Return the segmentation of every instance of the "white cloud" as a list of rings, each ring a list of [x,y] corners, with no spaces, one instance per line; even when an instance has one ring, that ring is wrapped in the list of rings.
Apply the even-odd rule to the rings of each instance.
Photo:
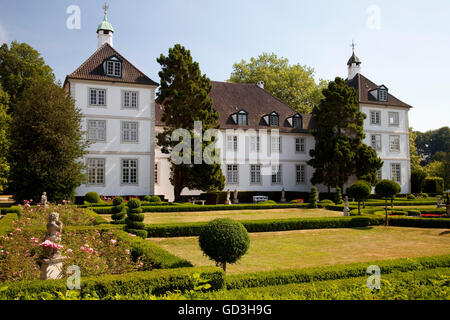
[[[8,41],[8,36],[6,31],[4,27],[0,24],[0,45]]]

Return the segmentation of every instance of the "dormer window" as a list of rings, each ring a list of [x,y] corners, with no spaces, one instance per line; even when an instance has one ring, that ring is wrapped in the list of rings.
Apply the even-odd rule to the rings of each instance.
[[[272,126],[279,126],[279,116],[276,112],[272,112],[269,116],[269,125]]]
[[[380,88],[378,93],[379,99],[379,101],[386,102],[388,101],[388,93],[387,89],[382,89]]]
[[[297,129],[301,129],[303,127],[302,124],[302,118],[300,114],[297,114],[293,116],[292,121],[292,127]]]
[[[246,111],[242,110],[237,113],[237,125],[246,126],[248,125],[248,113]]]
[[[118,77],[118,78],[122,77],[122,62],[117,57],[113,56],[105,61],[104,64],[104,70],[106,75],[109,76],[114,77]]]

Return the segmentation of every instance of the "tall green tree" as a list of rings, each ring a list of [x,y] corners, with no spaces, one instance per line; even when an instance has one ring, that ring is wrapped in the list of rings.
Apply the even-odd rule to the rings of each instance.
[[[17,100],[22,96],[24,90],[31,85],[33,81],[37,81],[54,82],[55,78],[52,70],[45,62],[40,53],[27,44],[25,43],[12,42],[10,46],[5,43],[0,48],[0,83],[5,91],[9,94],[11,102],[11,112],[13,112],[15,108]]]
[[[433,161],[433,157],[436,153],[441,152],[450,152],[450,127],[442,127],[442,128],[435,130],[428,131],[424,133],[418,131],[416,141],[417,151],[423,160],[421,164],[425,165]]]
[[[314,69],[306,66],[301,66],[300,64],[290,65],[288,59],[273,54],[263,53],[256,58],[252,57],[248,63],[244,60],[233,65],[233,70],[231,75],[229,81],[235,83],[251,83],[255,84],[260,81],[264,81],[264,88],[271,94],[302,113],[310,113],[313,107],[318,105],[322,97],[321,90],[325,85],[323,80],[317,85],[314,79]]]
[[[409,127],[409,137],[410,157],[410,161],[411,171],[421,170],[420,162],[421,164],[421,158],[417,151],[416,142],[416,140],[418,136],[417,132],[413,131],[413,127]]]
[[[363,178],[372,183],[376,181],[377,170],[382,167],[383,163],[371,147],[364,145],[363,140],[365,136],[363,130],[363,122],[366,116],[359,111],[357,93],[355,89],[348,86],[345,80],[336,77],[335,81],[330,82],[327,88],[323,90],[324,98],[318,106],[313,108],[312,115],[317,127],[312,133],[315,138],[315,148],[309,152],[312,159],[307,163],[316,169],[311,180],[311,184],[326,184],[329,188],[338,186],[342,188],[350,176],[355,175],[359,178]]]
[[[9,165],[7,159],[7,155],[9,152],[9,144],[10,146],[9,137],[9,133],[10,117],[8,114],[9,97],[7,93],[3,90],[0,84],[0,194],[4,191],[7,185],[8,181],[9,169]]]
[[[82,172],[83,164],[77,160],[84,155],[87,146],[81,127],[82,114],[75,106],[74,100],[64,89],[52,82],[42,81],[38,78],[31,82],[24,90],[17,102],[12,117],[11,144],[9,160],[11,168],[10,179],[11,187],[17,200],[32,199],[38,199],[45,190],[50,201],[58,201],[72,198],[76,187],[80,185],[83,177]]]
[[[161,55],[157,60],[163,69],[159,72],[160,80],[160,87],[157,93],[157,102],[163,106],[163,113],[161,119],[165,124],[164,130],[157,135],[158,144],[163,153],[171,154],[174,149],[179,142],[171,139],[172,133],[177,129],[185,129],[189,131],[189,140],[190,149],[179,152],[179,156],[191,158],[188,163],[171,163],[171,182],[174,187],[175,201],[179,201],[182,190],[186,188],[207,191],[223,190],[225,183],[225,178],[222,173],[220,163],[215,162],[210,164],[204,162],[196,163],[194,158],[199,152],[203,154],[206,147],[206,142],[202,141],[201,151],[194,149],[195,142],[194,121],[202,121],[201,128],[203,132],[209,129],[219,128],[219,115],[213,108],[213,102],[209,94],[212,87],[211,82],[206,75],[202,75],[198,63],[194,61],[189,50],[177,44],[172,48],[170,48],[168,56]],[[212,153],[213,157],[218,155]]]

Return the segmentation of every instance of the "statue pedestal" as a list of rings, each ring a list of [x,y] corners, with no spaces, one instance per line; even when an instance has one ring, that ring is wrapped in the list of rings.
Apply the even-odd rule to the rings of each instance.
[[[63,275],[63,261],[66,257],[59,257],[61,258],[51,259],[42,259],[41,262],[41,280],[56,279],[61,279]]]
[[[234,199],[236,200],[233,200],[233,204],[239,204],[239,200],[238,199]]]
[[[283,197],[280,201],[280,203],[287,203],[287,200],[284,198]]]
[[[225,205],[231,205],[232,204],[231,200],[226,200]]]

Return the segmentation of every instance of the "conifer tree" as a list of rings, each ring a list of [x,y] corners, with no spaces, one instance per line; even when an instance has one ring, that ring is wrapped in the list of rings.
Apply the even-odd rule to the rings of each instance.
[[[161,55],[157,60],[163,70],[159,72],[160,80],[160,88],[157,93],[157,103],[163,106],[163,113],[161,119],[165,124],[164,130],[157,135],[158,143],[163,153],[170,154],[179,141],[171,141],[171,135],[175,129],[185,129],[190,132],[191,144],[191,149],[179,153],[180,157],[186,156],[191,159],[190,163],[184,163],[179,164],[171,163],[171,182],[174,187],[175,201],[179,201],[181,192],[185,187],[205,191],[223,190],[225,183],[225,178],[222,173],[220,163],[195,162],[194,158],[201,152],[200,159],[203,159],[202,155],[207,145],[206,141],[202,141],[201,151],[194,149],[194,121],[202,121],[202,133],[209,129],[219,128],[219,114],[213,110],[213,103],[209,95],[212,85],[206,75],[202,75],[198,63],[193,61],[190,51],[177,43],[173,48],[170,48],[168,56]],[[212,157],[219,156],[212,152]]]

